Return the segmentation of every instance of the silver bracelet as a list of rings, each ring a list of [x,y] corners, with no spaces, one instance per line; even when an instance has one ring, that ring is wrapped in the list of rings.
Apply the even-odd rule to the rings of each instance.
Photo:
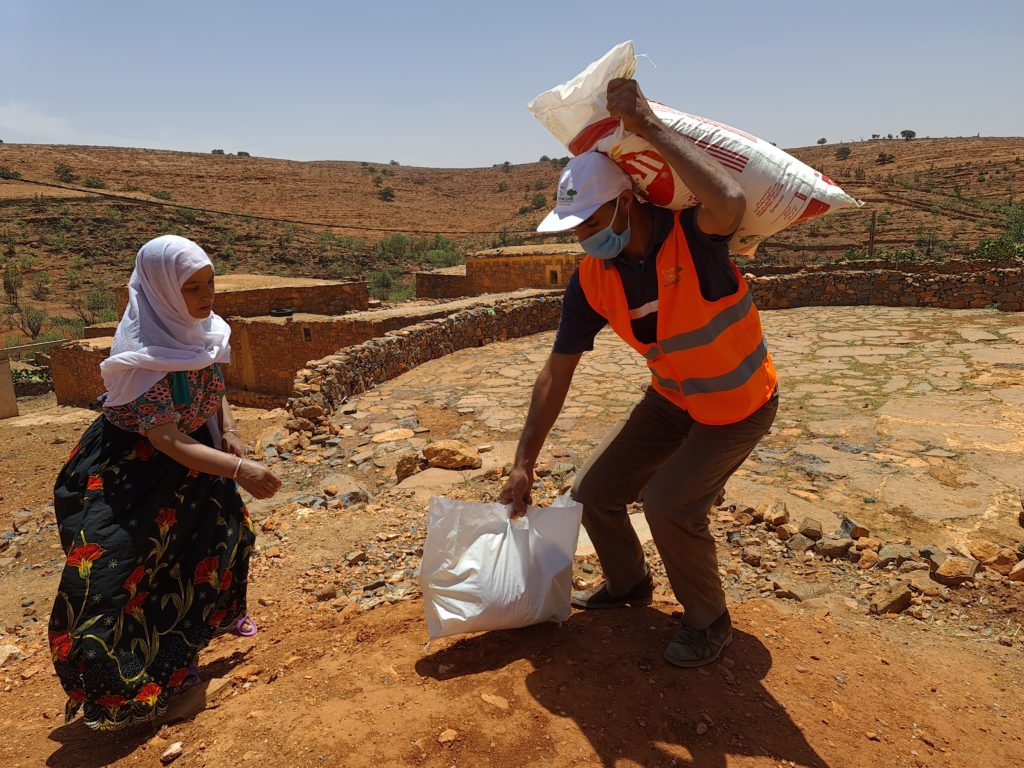
[[[232,477],[233,481],[237,479],[238,472],[244,459],[240,457],[233,473]]]
[[[239,433],[238,429],[233,428],[224,430],[224,434],[231,433],[235,433],[237,436]]]

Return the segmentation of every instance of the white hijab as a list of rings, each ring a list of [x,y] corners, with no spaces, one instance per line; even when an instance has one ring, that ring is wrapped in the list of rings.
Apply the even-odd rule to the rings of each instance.
[[[135,268],[128,283],[128,304],[116,331],[110,355],[100,366],[107,393],[104,405],[115,406],[132,402],[147,391],[169,372],[203,369],[212,363],[230,363],[230,327],[214,312],[204,319],[195,319],[189,313],[180,287],[201,268],[214,265],[201,247],[186,238],[166,234],[150,241],[138,251]]]

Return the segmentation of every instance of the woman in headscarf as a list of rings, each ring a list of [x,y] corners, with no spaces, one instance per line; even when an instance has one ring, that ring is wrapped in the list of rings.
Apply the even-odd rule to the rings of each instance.
[[[102,415],[88,428],[58,476],[55,487],[55,508],[60,537],[67,558],[49,624],[49,642],[55,669],[68,696],[65,715],[69,721],[81,708],[90,728],[113,729],[162,714],[172,696],[197,679],[194,657],[215,636],[224,632],[253,633],[256,627],[246,615],[246,585],[255,531],[238,491],[238,484],[256,498],[269,498],[281,483],[265,466],[247,459],[227,402],[221,365],[230,362],[230,327],[214,312],[214,266],[205,252],[191,240],[166,234],[141,247],[128,287],[129,299],[108,359],[100,365],[106,391]]]

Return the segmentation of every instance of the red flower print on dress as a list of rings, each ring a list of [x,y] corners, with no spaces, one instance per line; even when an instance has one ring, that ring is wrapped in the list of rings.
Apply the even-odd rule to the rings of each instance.
[[[55,661],[65,661],[70,653],[72,642],[71,635],[67,632],[48,632],[48,637],[52,660]]]
[[[154,683],[148,683],[143,686],[135,697],[135,701],[141,702],[145,703],[151,707],[155,705],[158,697],[162,690],[158,684]]]
[[[84,579],[88,578],[93,562],[103,555],[104,551],[98,544],[92,543],[88,543],[77,547],[72,546],[67,556],[66,565],[70,567],[77,567],[79,571],[80,576]]]
[[[222,610],[213,613],[208,620],[208,625],[211,627],[218,627],[224,620],[228,611]]]
[[[87,482],[87,490],[103,490],[103,478],[99,476],[89,476]]]
[[[176,523],[176,513],[174,508],[166,507],[161,509],[155,521],[160,531],[161,537],[166,536],[167,532]]]
[[[150,460],[154,454],[155,450],[149,440],[144,439],[137,442],[134,447],[133,451],[134,455],[142,461],[145,462]]]
[[[168,687],[173,689],[182,686],[189,673],[188,667],[184,667],[179,669],[173,674],[168,682]]]
[[[81,449],[81,443],[78,443],[72,450],[66,460],[65,464],[70,463],[80,451]]]
[[[77,704],[80,704],[85,701],[86,695],[84,689],[76,689],[71,691],[68,695],[69,699]]]
[[[216,589],[219,585],[219,577],[218,568],[220,560],[218,556],[212,556],[201,561],[196,567],[194,581],[195,585],[208,584]]]
[[[137,621],[143,623],[144,611],[142,605],[150,593],[145,591],[139,593],[127,601],[124,607],[124,613],[130,615]]]
[[[112,715],[116,714],[119,708],[124,705],[130,702],[117,694],[109,694],[102,697],[97,700],[98,705],[105,708]]]
[[[230,587],[233,578],[231,572],[226,569],[221,575],[220,579],[219,590],[223,591],[229,587]]]
[[[129,576],[125,581],[123,585],[126,590],[132,595],[134,595],[145,574],[145,568],[142,566],[138,566]]]
[[[153,404],[148,403],[146,404],[142,404],[137,407],[138,411],[142,414],[147,415],[151,415],[157,412],[157,406]]]

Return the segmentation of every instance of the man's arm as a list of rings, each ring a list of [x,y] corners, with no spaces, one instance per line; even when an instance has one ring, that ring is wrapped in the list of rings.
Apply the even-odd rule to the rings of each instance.
[[[576,368],[583,353],[568,355],[552,352],[541,370],[534,385],[531,401],[525,425],[520,437],[513,468],[508,479],[499,496],[500,502],[513,505],[512,517],[516,518],[526,514],[527,506],[531,500],[534,466],[546,438],[562,408]]]
[[[684,184],[701,202],[697,212],[697,223],[702,232],[715,235],[731,235],[738,227],[746,209],[746,197],[744,191],[732,176],[705,152],[696,147],[690,140],[666,127],[656,116],[634,80],[615,79],[609,82],[607,94],[609,114],[621,120],[625,130],[643,137],[677,173]]]

